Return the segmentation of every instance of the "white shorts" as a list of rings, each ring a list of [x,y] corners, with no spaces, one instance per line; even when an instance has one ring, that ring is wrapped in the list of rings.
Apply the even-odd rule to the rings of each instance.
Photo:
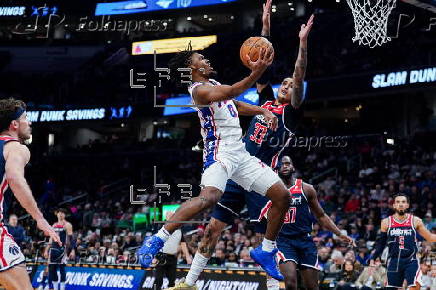
[[[25,262],[25,258],[21,251],[19,247],[16,243],[11,235],[7,231],[5,226],[1,225],[0,228],[0,271],[4,271],[24,262]]]
[[[248,191],[254,191],[262,195],[265,195],[268,189],[277,182],[281,182],[281,180],[277,174],[268,166],[255,157],[250,155],[246,150],[244,143],[238,143],[220,147],[217,152],[214,159],[203,172],[201,180],[201,187],[212,186],[224,192],[228,180],[230,179]]]

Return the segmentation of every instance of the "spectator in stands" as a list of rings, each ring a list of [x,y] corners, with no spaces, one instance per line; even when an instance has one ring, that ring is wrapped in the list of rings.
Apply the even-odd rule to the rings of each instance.
[[[338,290],[342,289],[346,289],[351,286],[355,283],[359,276],[359,273],[355,268],[354,264],[352,260],[345,260],[344,266],[339,279],[338,286]]]
[[[319,259],[318,264],[319,266],[322,271],[326,270],[325,266],[329,259],[330,253],[330,248],[328,247],[321,247],[318,249],[318,253]]]
[[[27,239],[25,229],[20,225],[18,225],[18,219],[16,215],[12,213],[9,217],[9,221],[7,225],[6,226],[8,231],[13,237],[16,243],[22,248],[26,245],[24,244],[29,240]]]
[[[436,228],[436,220],[432,218],[432,214],[430,210],[429,212],[426,213],[424,221],[425,227],[430,231],[434,228]]]
[[[381,287],[384,285],[385,281],[386,273],[386,269],[382,266],[380,258],[378,258],[374,263],[374,264],[367,267],[365,267],[363,271],[359,277],[356,282],[356,287],[362,287],[359,289],[364,290],[374,289],[377,287]]]
[[[340,251],[336,250],[334,250],[331,255],[331,263],[329,263],[329,266],[327,272],[332,273],[340,273],[343,269],[344,263],[345,261],[343,255]]]
[[[344,210],[346,211],[344,212],[351,213],[356,212],[360,207],[360,200],[358,195],[357,194],[353,194],[350,199],[346,202]]]
[[[215,252],[214,256],[211,258],[209,264],[218,266],[222,266],[224,265],[226,256],[224,251],[226,250],[222,249],[217,249]]]

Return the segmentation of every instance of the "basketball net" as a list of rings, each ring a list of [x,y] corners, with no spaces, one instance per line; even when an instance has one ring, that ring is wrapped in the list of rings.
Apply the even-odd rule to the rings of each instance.
[[[391,38],[387,36],[387,25],[389,16],[394,7],[395,9],[396,0],[346,0],[353,13],[355,28],[355,36],[352,38],[353,42],[359,41],[359,45],[366,45],[372,48],[383,45],[385,43],[391,40]]]

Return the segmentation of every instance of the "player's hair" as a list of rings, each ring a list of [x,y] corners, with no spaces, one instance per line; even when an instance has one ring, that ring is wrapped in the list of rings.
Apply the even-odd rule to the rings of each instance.
[[[402,196],[406,198],[408,204],[409,202],[410,204],[410,199],[408,195],[404,193],[397,193],[397,195],[396,193],[393,197],[394,202],[396,198]]]
[[[66,215],[67,214],[67,210],[64,208],[59,208],[55,210],[55,214],[56,214],[60,212],[64,213]]]
[[[18,111],[22,110],[26,110],[26,105],[23,101],[14,99],[15,98],[10,98],[6,99],[0,99],[0,131],[3,131],[8,130],[12,120],[18,119],[16,118],[15,118]]]
[[[180,81],[180,72],[176,69],[183,68],[188,68],[191,63],[191,57],[196,52],[192,50],[192,46],[190,41],[187,47],[184,51],[177,52],[175,56],[171,58],[168,64],[168,66],[170,70],[170,80],[175,84],[179,86],[182,85]]]

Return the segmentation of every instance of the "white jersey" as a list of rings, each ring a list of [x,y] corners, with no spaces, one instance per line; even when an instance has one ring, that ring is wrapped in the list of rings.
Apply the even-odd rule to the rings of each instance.
[[[203,160],[205,169],[211,164],[215,162],[219,149],[234,147],[235,143],[242,144],[242,131],[239,120],[237,108],[233,100],[225,100],[227,101],[213,102],[208,107],[196,107],[200,121],[202,130],[201,131],[204,143]],[[220,85],[220,83],[210,78],[209,82],[195,82],[188,88],[193,104],[195,104],[193,97],[193,90],[200,85],[212,85],[210,86]]]

